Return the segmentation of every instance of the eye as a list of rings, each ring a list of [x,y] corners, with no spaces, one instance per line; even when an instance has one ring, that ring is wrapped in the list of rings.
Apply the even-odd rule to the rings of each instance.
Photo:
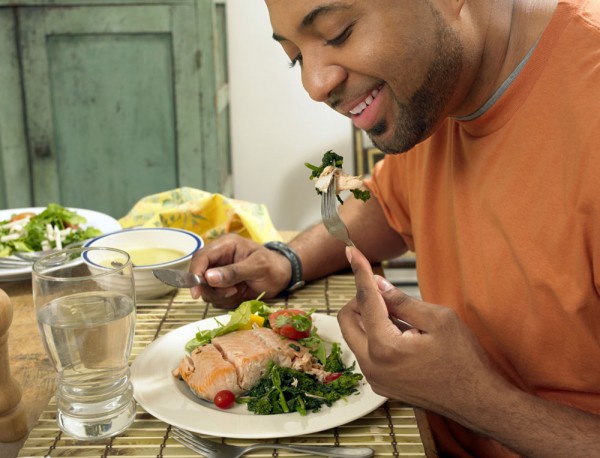
[[[297,63],[301,65],[302,65],[302,56],[300,53],[296,55],[289,64],[290,69],[291,68],[294,68]]]
[[[343,30],[343,32],[334,38],[329,40],[325,40],[325,44],[329,46],[337,46],[342,44],[349,38],[352,33],[355,23],[351,23],[347,28]]]

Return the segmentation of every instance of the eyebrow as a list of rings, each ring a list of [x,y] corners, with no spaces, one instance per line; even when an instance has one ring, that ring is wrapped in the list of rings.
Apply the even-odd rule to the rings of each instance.
[[[300,29],[304,29],[310,27],[320,16],[344,9],[348,9],[350,7],[348,5],[341,2],[334,2],[319,6],[310,11],[302,20],[300,24]],[[288,40],[284,37],[273,33],[272,37],[276,41],[280,42]]]

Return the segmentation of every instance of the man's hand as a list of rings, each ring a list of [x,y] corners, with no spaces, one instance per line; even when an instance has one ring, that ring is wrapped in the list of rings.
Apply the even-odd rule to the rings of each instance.
[[[376,393],[441,414],[486,437],[494,439],[524,456],[556,457],[573,456],[588,456],[600,450],[600,416],[564,405],[548,401],[510,384],[493,368],[486,354],[474,335],[452,310],[442,306],[419,301],[403,293],[381,277],[373,275],[369,262],[355,247],[346,249],[356,279],[357,295],[337,314],[344,338],[354,353],[362,371]],[[412,324],[416,329],[403,333],[387,318],[391,314]]]
[[[356,280],[357,295],[337,315],[345,339],[356,356],[361,369],[376,393],[451,416],[450,412],[456,409],[476,408],[477,396],[488,396],[491,388],[501,382],[497,373],[491,369],[487,356],[473,334],[451,309],[445,307],[420,301],[403,293],[381,277],[373,275],[369,262],[356,248],[349,248],[348,254]],[[388,319],[391,314],[413,325],[415,329],[403,333]]]
[[[253,241],[234,234],[227,234],[213,241],[194,255],[191,262],[190,271],[204,277],[208,284],[192,288],[191,293],[194,298],[202,296],[204,300],[219,308],[233,308],[238,306],[240,302],[250,299],[255,299],[260,293],[265,292],[265,298],[273,297],[287,286],[291,277],[291,267],[289,261],[283,256]]]

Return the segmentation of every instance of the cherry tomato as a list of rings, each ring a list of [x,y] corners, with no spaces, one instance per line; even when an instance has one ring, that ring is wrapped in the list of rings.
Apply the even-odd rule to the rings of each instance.
[[[270,314],[268,318],[270,326],[276,333],[293,340],[297,340],[309,337],[312,326],[312,319],[305,311],[296,309],[283,309]]]
[[[235,402],[235,397],[234,393],[228,390],[221,390],[215,395],[214,400],[214,404],[221,409],[227,409],[233,406]]]
[[[332,382],[340,377],[342,374],[341,372],[337,372],[335,373],[331,373],[325,376],[323,382],[324,383],[326,384]]]

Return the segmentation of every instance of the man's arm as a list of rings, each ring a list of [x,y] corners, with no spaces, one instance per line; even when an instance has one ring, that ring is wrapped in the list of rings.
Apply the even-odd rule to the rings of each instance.
[[[191,262],[190,271],[205,277],[207,284],[192,289],[192,297],[197,298],[201,295],[207,301],[220,308],[236,307],[243,300],[255,298],[261,293],[265,293],[265,298],[271,298],[287,287],[292,275],[290,262],[286,257],[253,241],[234,234],[228,234],[212,242],[195,254]],[[375,262],[394,257],[406,252],[406,246],[402,238],[389,227],[379,203],[373,198],[366,203],[350,198],[341,207],[341,215],[349,228],[354,243]],[[304,280],[309,281],[348,268],[349,264],[344,254],[344,244],[329,235],[323,225],[320,223],[298,235],[290,244],[301,258]]]
[[[384,279],[374,275],[366,259],[355,249],[350,249],[350,254],[357,287],[357,296],[337,314],[345,340],[353,351],[373,390],[378,394],[415,405],[447,417],[484,436],[489,437],[525,456],[540,457],[561,457],[597,456],[600,452],[600,416],[543,399],[522,391],[507,381],[497,372],[474,335],[452,310],[440,305],[423,302],[404,294]],[[388,320],[388,315],[394,315],[412,324],[417,329],[402,333]]]
[[[373,197],[366,202],[360,201],[353,198],[347,199],[344,204],[338,207],[342,219],[348,228],[350,237],[354,243],[369,260],[373,263],[396,257],[407,251],[406,245],[402,237],[389,226],[378,200]],[[329,235],[323,224],[319,223],[301,233],[290,242],[290,246],[297,252],[301,259],[303,267],[304,279],[308,281],[348,268],[349,264],[344,251],[345,244]]]
[[[600,456],[600,416],[543,399],[518,390],[511,386],[501,391],[487,394],[485,409],[472,405],[468,412],[458,413],[454,420],[484,435],[492,438],[525,456],[547,458],[558,457]]]

